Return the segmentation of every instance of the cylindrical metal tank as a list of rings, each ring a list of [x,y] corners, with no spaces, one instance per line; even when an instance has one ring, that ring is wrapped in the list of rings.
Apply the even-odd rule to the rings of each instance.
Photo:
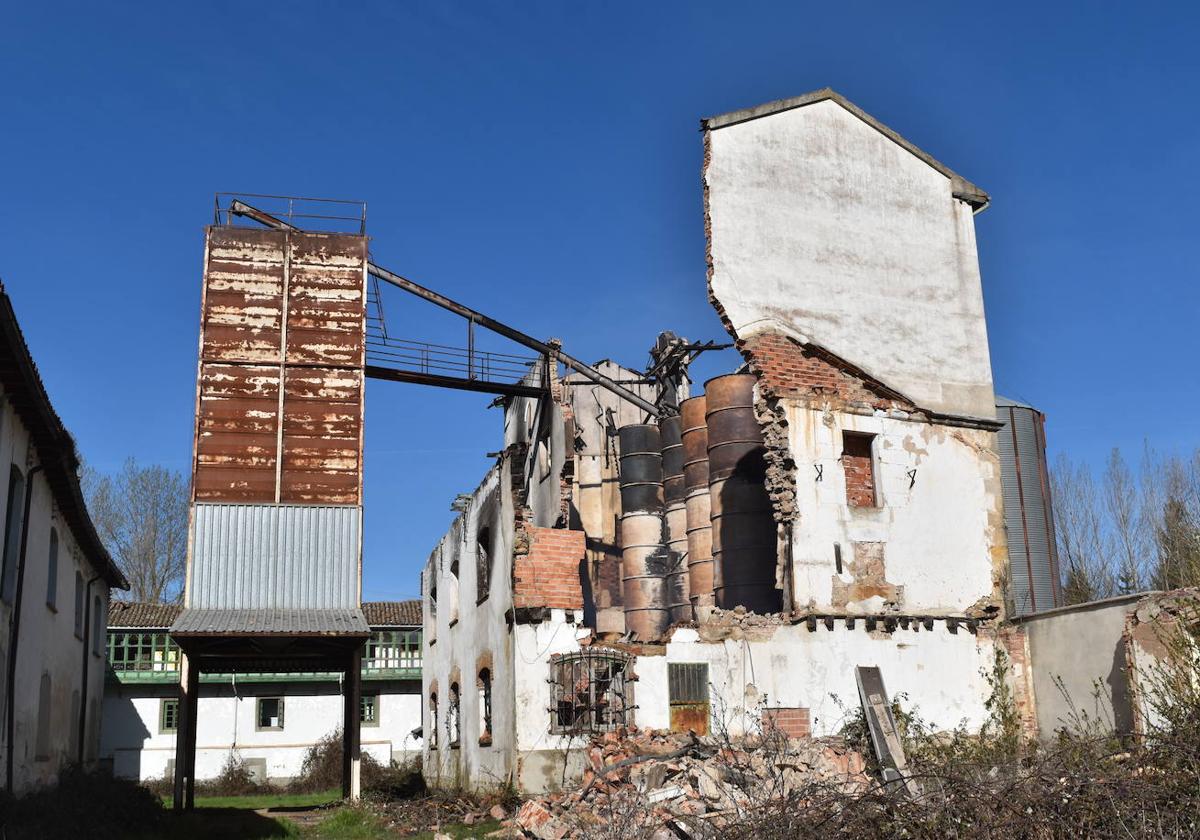
[[[707,450],[707,427],[705,422],[706,398],[699,395],[682,402],[680,408],[684,479],[689,581],[689,595],[696,618],[704,619],[715,603],[713,589],[712,527],[709,489],[709,468]]]
[[[622,553],[622,596],[627,628],[644,641],[662,638],[670,623],[670,616],[666,592],[666,575],[670,564],[668,551],[663,542],[663,511],[664,507],[661,438],[658,426],[650,424],[636,424],[619,428],[620,458],[620,487],[622,507],[620,530]]]
[[[1010,599],[1009,609],[1019,616],[1055,608],[1062,603],[1059,563],[1056,549],[1054,520],[1045,450],[1044,415],[1033,407],[997,396],[997,419],[1005,424],[997,434],[1008,546]]]
[[[706,412],[714,568],[714,593],[717,606],[728,610],[740,605],[757,613],[779,612],[781,608],[781,593],[776,587],[777,534],[766,484],[765,448],[761,428],[754,414],[753,390],[756,379],[753,374],[730,374],[706,382]]]
[[[690,622],[693,618],[689,592],[687,557],[687,519],[684,480],[684,462],[681,435],[681,419],[678,415],[661,418],[659,425],[661,434],[665,517],[664,541],[671,554],[672,565],[666,576],[666,595],[672,623]]]

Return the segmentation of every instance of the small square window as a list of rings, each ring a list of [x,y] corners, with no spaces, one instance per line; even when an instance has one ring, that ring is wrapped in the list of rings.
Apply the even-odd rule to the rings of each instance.
[[[160,733],[165,734],[176,732],[178,727],[179,703],[179,699],[162,699],[160,702]]]
[[[365,726],[379,726],[379,695],[375,693],[367,694],[365,693],[360,696],[360,723]]]
[[[256,729],[261,730],[282,730],[284,726],[284,699],[276,697],[264,697],[258,699],[257,708]]]

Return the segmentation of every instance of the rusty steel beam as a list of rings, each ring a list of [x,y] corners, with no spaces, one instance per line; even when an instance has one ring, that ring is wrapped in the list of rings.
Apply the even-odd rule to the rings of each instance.
[[[547,388],[519,383],[512,384],[476,379],[470,379],[398,369],[375,365],[367,365],[365,371],[367,377],[376,379],[465,390],[509,396],[538,398],[547,394]]]
[[[663,412],[651,402],[624,388],[597,370],[562,351],[468,307],[374,263],[368,262],[368,272],[374,276],[492,331],[560,362],[625,400],[634,404],[655,419]],[[295,226],[236,199],[229,204],[229,211],[235,215],[244,216],[266,226],[278,229],[299,230]]]

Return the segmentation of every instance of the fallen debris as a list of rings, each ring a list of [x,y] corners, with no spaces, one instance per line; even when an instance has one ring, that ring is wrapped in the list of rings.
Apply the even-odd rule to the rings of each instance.
[[[777,734],[736,739],[642,730],[629,726],[593,738],[587,750],[589,764],[578,787],[529,799],[504,827],[520,836],[550,840],[566,837],[611,836],[661,838],[690,838],[713,837],[729,822],[754,805],[784,796],[814,781],[833,781],[854,792],[870,785],[863,756],[839,739],[790,739]]]

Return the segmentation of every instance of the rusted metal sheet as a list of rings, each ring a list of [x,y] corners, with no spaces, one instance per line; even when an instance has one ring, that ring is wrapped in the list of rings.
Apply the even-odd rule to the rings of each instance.
[[[680,406],[681,432],[684,466],[689,595],[696,618],[704,618],[714,605],[713,579],[712,530],[709,490],[708,435],[706,421],[706,396],[697,396],[684,401]]]
[[[716,605],[724,609],[741,606],[758,613],[778,612],[781,608],[781,594],[775,583],[777,556],[777,534],[766,484],[765,449],[762,432],[754,413],[753,401],[754,375],[735,374],[716,378],[706,383],[706,412],[714,572],[713,585]]]
[[[671,730],[677,732],[693,732],[698,735],[708,735],[711,710],[707,663],[668,663],[668,693]]]
[[[194,500],[202,501],[360,504],[365,331],[366,238],[361,236],[215,226],[208,230],[202,313],[194,473]]]

